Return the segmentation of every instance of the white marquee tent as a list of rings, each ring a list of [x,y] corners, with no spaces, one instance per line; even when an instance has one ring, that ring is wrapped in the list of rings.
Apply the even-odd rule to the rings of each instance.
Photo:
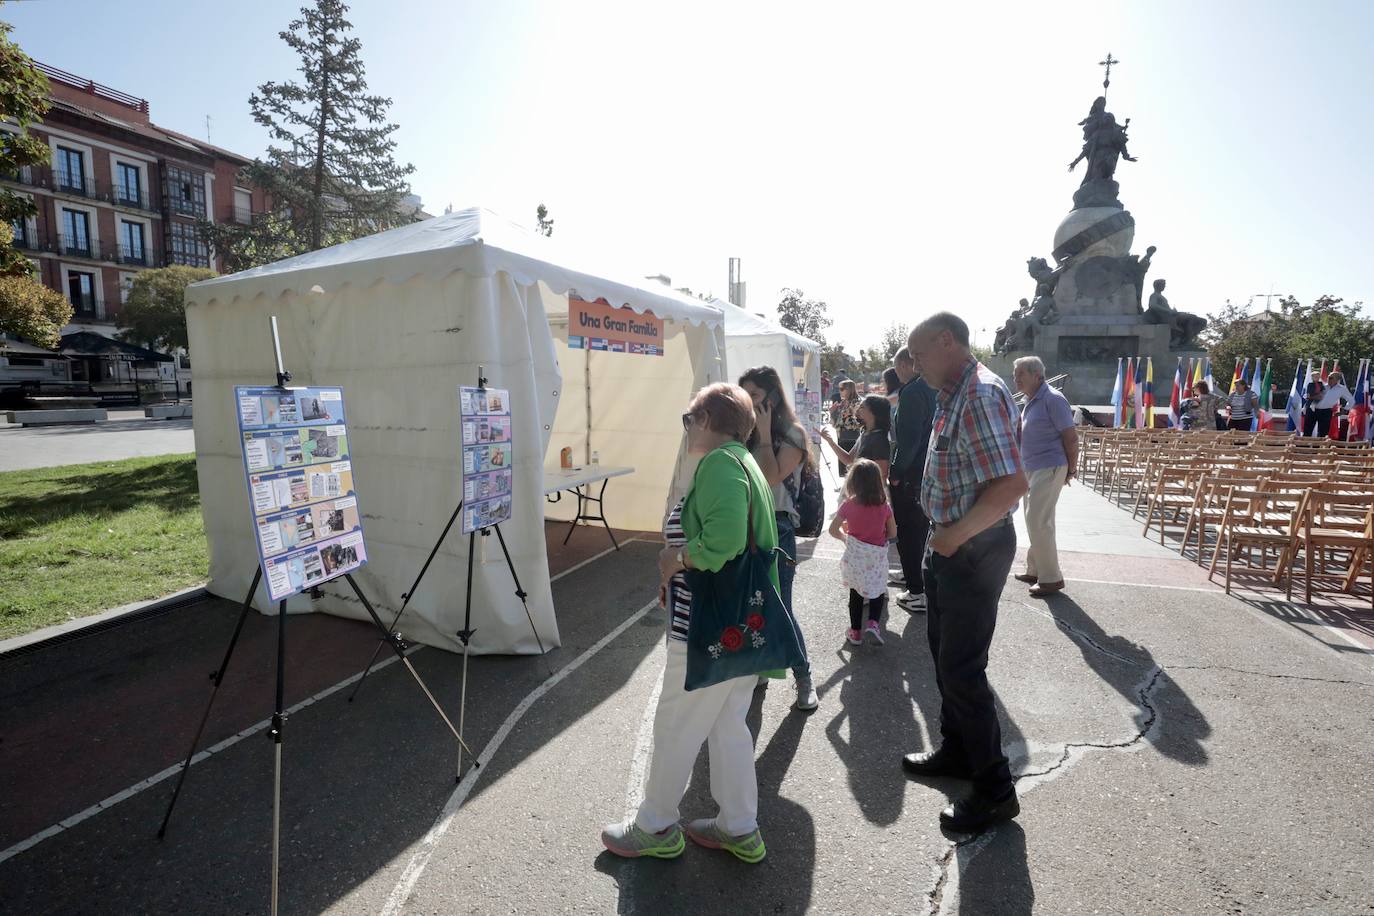
[[[774,321],[719,299],[712,299],[711,304],[720,308],[724,314],[728,374],[732,382],[748,369],[759,366],[770,366],[777,370],[784,383],[792,382],[785,395],[800,416],[805,407],[796,403],[796,387],[820,394],[820,346],[815,342],[786,328]]]
[[[684,485],[680,415],[692,391],[723,376],[724,327],[720,309],[664,290],[611,279],[622,274],[590,268],[587,260],[559,254],[561,246],[481,209],[468,209],[190,287],[186,297],[191,352],[195,353],[195,436],[202,503],[211,556],[211,592],[241,601],[257,562],[231,386],[272,384],[276,374],[268,316],[278,316],[283,358],[295,385],[338,385],[344,389],[357,491],[369,561],[356,578],[384,616],[393,613],[461,496],[457,386],[475,384],[480,363],[491,387],[509,389],[513,416],[514,516],[501,526],[545,648],[559,645],[544,536],[543,469],[558,464],[558,448],[572,439],[600,452],[602,463],[635,466],[636,474],[612,481],[608,495],[610,521],[618,527],[657,529],[669,497]],[[495,538],[479,538],[474,576],[472,652],[533,653],[538,649]],[[459,650],[468,540],[454,526],[408,609],[402,629],[412,641]],[[664,319],[664,356],[569,351],[565,348],[569,292]],[[367,615],[346,587],[330,584],[319,600],[297,595],[288,611],[318,610],[363,620]],[[267,614],[275,610],[261,587],[253,604]]]

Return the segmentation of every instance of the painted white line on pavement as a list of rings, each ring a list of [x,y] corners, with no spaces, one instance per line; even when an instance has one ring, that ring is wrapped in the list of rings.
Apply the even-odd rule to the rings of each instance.
[[[183,765],[179,762],[5,849],[0,851],[0,863],[81,822],[177,774]],[[253,735],[265,730],[270,724],[270,718],[261,721],[194,755],[190,761],[193,766]],[[290,707],[284,713],[292,714],[322,700],[359,680],[363,675],[359,672]],[[613,546],[549,578],[552,583],[615,551]],[[372,667],[373,672],[397,662],[397,658],[393,653]],[[425,647],[417,644],[406,651],[408,657]],[[640,536],[620,542],[626,544],[645,541]]]
[[[458,812],[492,758],[529,708],[559,683],[597,654],[660,603],[655,598],[620,624],[571,662],[560,669],[534,689],[513,709],[477,757],[484,769],[470,769],[445,805],[435,823],[422,839],[381,910],[383,916],[399,913],[431,860],[438,841],[448,832]]]
[[[656,677],[642,717],[631,762],[627,784],[625,807],[625,820],[633,819],[644,797],[644,788],[648,765],[652,755],[653,743],[653,729],[656,712],[663,685],[662,667],[666,664],[666,647],[661,641],[660,648],[664,653],[663,663],[655,666],[660,669]],[[657,649],[653,656],[656,662],[660,653]]]
[[[0,863],[81,822],[124,801],[161,782],[178,774],[184,762],[179,762],[97,803],[22,841],[0,851]],[[190,760],[193,766],[268,728],[271,722],[270,718],[256,723],[220,742],[195,754]],[[362,676],[362,671],[287,708],[285,714],[290,715],[318,702],[359,680]],[[395,663],[398,659],[393,653],[371,669],[376,671]],[[423,647],[416,646],[406,650],[408,656]]]

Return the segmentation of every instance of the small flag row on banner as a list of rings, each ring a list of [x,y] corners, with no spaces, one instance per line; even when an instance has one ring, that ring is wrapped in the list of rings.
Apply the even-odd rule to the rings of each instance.
[[[1374,380],[1371,376],[1371,358],[1361,359],[1353,389],[1343,382],[1331,384],[1330,377],[1340,372],[1338,360],[1309,360],[1299,360],[1286,402],[1287,429],[1301,436],[1340,437],[1339,406],[1343,400],[1350,408],[1346,437],[1351,440],[1374,441],[1374,425],[1371,421],[1371,400],[1374,396]],[[1156,426],[1153,360],[1148,357],[1119,357],[1112,399],[1115,427],[1149,428]],[[1226,395],[1234,394],[1237,384],[1243,381],[1258,397],[1258,408],[1251,418],[1251,431],[1267,428],[1277,406],[1272,402],[1273,358],[1237,358]],[[1186,403],[1199,382],[1206,382],[1208,392],[1219,395],[1210,360],[1206,357],[1178,359],[1170,398],[1167,426],[1181,428]],[[1329,406],[1317,408],[1323,398]]]

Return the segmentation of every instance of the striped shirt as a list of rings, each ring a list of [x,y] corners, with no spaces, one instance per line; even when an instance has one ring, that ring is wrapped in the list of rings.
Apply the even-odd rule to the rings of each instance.
[[[1244,391],[1237,391],[1230,393],[1227,399],[1230,409],[1230,416],[1232,420],[1250,419],[1258,405],[1258,394],[1248,389]]]
[[[980,486],[998,478],[1022,473],[1022,462],[1017,440],[1019,412],[1004,381],[970,355],[958,377],[944,386],[938,393],[921,490],[921,503],[927,517],[935,524],[952,524],[967,514],[976,501]]]
[[[669,621],[669,638],[685,642],[688,638],[688,629],[690,620],[691,596],[684,572],[680,571],[671,578],[668,597]],[[664,527],[665,542],[667,546],[681,548],[688,542],[681,523],[683,503],[679,502],[669,515]]]

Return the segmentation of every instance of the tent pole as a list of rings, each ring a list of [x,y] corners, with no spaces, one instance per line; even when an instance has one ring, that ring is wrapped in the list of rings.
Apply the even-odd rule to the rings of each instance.
[[[590,465],[592,461],[592,452],[591,441],[593,417],[591,394],[590,361],[591,350],[588,348],[584,350],[584,394],[586,413],[586,427],[584,451],[584,465]]]

